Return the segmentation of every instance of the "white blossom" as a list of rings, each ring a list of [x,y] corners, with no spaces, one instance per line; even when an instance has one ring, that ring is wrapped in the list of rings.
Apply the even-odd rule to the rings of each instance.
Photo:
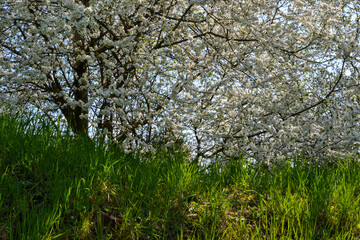
[[[174,4],[170,1],[129,0],[29,1],[8,0],[0,4],[0,104],[31,110],[36,108],[55,118],[60,114],[74,131],[88,133],[98,131],[122,143],[128,151],[137,147],[144,150],[151,149],[157,144],[172,144],[181,138],[196,157],[236,156],[240,153],[259,160],[266,161],[283,158],[295,154],[302,154],[312,157],[354,155],[359,153],[360,106],[359,57],[359,2],[352,0],[328,1],[303,1],[299,0],[283,1],[257,0],[246,1],[224,0],[195,1],[179,0]]]

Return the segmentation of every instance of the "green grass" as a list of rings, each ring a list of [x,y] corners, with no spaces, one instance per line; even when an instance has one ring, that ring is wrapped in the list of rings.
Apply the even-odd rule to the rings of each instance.
[[[117,146],[105,146],[94,140],[73,137],[69,134],[60,134],[45,121],[35,117],[24,118],[1,115],[0,120],[0,239],[207,239],[360,239],[360,165],[356,159],[339,160],[337,164],[309,164],[299,158],[273,165],[271,169],[246,163],[245,158],[234,159],[223,165],[211,165],[203,169],[190,163],[188,155],[182,152],[159,150],[155,153],[146,155],[134,154],[126,154]]]

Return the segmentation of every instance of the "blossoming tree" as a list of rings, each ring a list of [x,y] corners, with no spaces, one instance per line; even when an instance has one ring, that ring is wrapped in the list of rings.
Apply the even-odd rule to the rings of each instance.
[[[252,156],[262,160],[298,153],[310,156],[334,156],[340,154],[356,154],[359,148],[360,136],[359,36],[360,6],[356,0],[325,1],[285,0],[272,1],[267,0],[236,1],[232,0],[38,0],[3,0],[0,4],[0,98],[3,103],[39,109],[50,118],[62,115],[75,134],[88,134],[89,129],[99,131],[129,148],[140,147],[144,149],[164,140],[171,146],[179,138],[198,158],[220,155],[230,156],[240,154]]]

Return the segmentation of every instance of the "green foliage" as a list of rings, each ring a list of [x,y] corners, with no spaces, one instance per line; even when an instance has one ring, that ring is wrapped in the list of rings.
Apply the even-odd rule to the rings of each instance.
[[[50,123],[35,117],[13,117],[1,115],[0,123],[0,239],[181,239],[354,239],[360,237],[360,174],[360,164],[354,159],[339,160],[336,164],[310,164],[303,159],[296,158],[267,167],[251,165],[243,158],[233,159],[225,164],[209,165],[205,168],[193,164],[186,153],[161,149],[154,153],[145,155],[124,153],[118,145],[105,146],[95,139],[75,138],[68,134],[60,134]]]

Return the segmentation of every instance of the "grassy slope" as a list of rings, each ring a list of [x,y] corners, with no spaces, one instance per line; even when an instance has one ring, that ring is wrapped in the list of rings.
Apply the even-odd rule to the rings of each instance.
[[[271,170],[246,166],[240,158],[225,166],[211,166],[205,171],[193,165],[189,165],[185,154],[162,151],[146,156],[140,156],[125,154],[117,147],[104,148],[88,140],[81,139],[75,140],[70,136],[58,136],[52,127],[40,119],[16,120],[7,116],[0,116],[0,239],[179,239],[348,239],[360,237],[360,164],[351,159],[329,166],[308,165],[296,160],[294,168],[287,163],[275,166]]]

